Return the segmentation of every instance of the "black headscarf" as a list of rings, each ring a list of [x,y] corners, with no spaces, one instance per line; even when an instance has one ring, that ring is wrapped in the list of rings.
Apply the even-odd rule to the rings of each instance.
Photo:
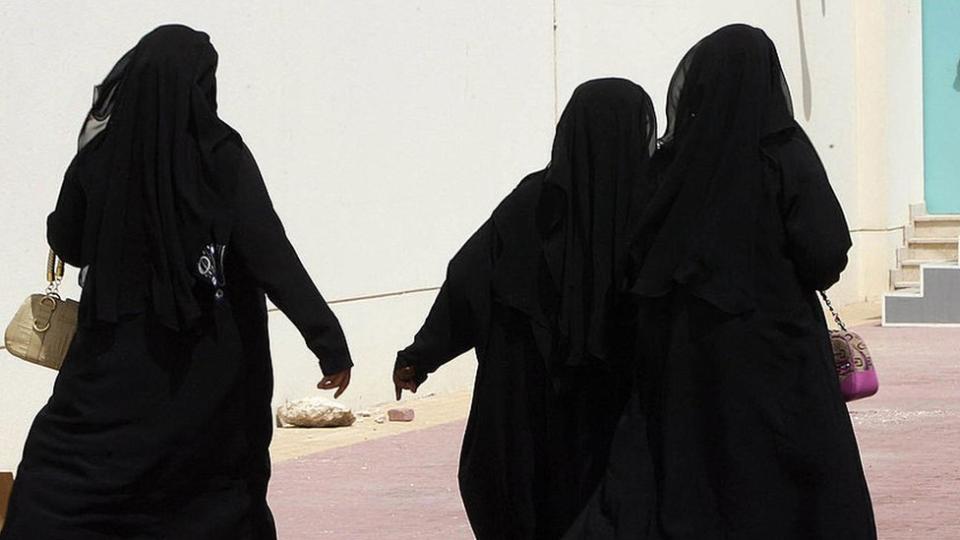
[[[84,289],[84,319],[116,323],[119,313],[121,273],[138,270],[124,267],[124,254],[144,247],[131,245],[130,238],[145,238],[149,258],[147,284],[152,310],[163,325],[176,330],[192,327],[204,311],[196,295],[197,279],[193,271],[203,248],[210,244],[227,244],[230,217],[216,190],[227,180],[213,166],[213,149],[236,133],[217,117],[216,80],[217,54],[206,34],[180,25],[162,26],[143,37],[136,47],[123,56],[96,90],[93,105],[79,136],[79,151],[67,175],[77,175],[87,197],[83,252],[84,263],[92,267]],[[131,234],[125,228],[142,225],[142,234]],[[142,212],[142,216],[128,215],[128,210]]]
[[[754,308],[754,243],[765,160],[762,144],[771,137],[799,128],[793,117],[792,105],[775,46],[762,30],[744,25],[732,25],[719,29],[696,44],[684,57],[671,80],[667,104],[668,125],[655,161],[660,172],[660,186],[639,226],[633,253],[641,261],[633,291],[642,296],[662,296],[680,285],[729,313],[742,313]]]
[[[610,332],[618,293],[623,291],[630,218],[638,213],[648,195],[643,179],[656,139],[656,120],[650,98],[641,87],[628,80],[610,78],[589,81],[576,88],[557,126],[551,161],[544,173],[536,204],[535,230],[521,234],[494,214],[494,221],[503,243],[503,254],[494,265],[494,286],[499,297],[512,298],[523,309],[543,318],[552,330],[553,338],[551,361],[568,366],[602,366],[608,355]],[[530,265],[523,271],[509,265],[508,261],[530,260],[530,253],[536,253],[546,269],[542,276]]]

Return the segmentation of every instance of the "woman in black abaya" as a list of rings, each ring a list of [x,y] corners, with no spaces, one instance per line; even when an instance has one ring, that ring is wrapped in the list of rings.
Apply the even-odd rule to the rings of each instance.
[[[873,539],[876,535],[871,504],[852,427],[833,366],[827,327],[815,292],[834,285],[845,266],[851,242],[844,216],[813,146],[792,115],[790,98],[774,45],[761,29],[735,24],[711,34],[689,51],[674,75],[669,92],[667,131],[655,160],[660,186],[639,226],[633,250],[638,269],[631,277],[639,306],[638,384],[615,437],[609,470],[595,497],[566,537],[614,539]]]
[[[255,161],[237,133],[217,117],[215,71],[218,57],[206,34],[181,26],[163,26],[147,35],[121,59],[97,90],[94,105],[80,135],[80,149],[67,171],[57,206],[47,222],[50,246],[69,263],[87,269],[80,305],[81,324],[47,405],[39,412],[28,437],[1,538],[5,540],[135,539],[271,539],[277,536],[265,498],[270,467],[272,373],[264,292],[296,324],[327,374],[320,387],[346,389],[352,364],[340,325],[303,268],[272,207]]]
[[[479,361],[472,407],[462,448],[459,477],[462,497],[474,532],[479,539],[558,539],[588,498],[605,466],[610,437],[626,396],[624,365],[631,357],[623,331],[633,328],[618,324],[619,294],[623,291],[628,226],[647,198],[645,172],[655,138],[655,119],[649,97],[639,86],[620,78],[586,82],[575,91],[558,124],[550,166],[529,176],[507,197],[450,262],[445,283],[414,343],[398,354],[394,378],[399,398],[402,389],[413,390],[444,363],[474,347]]]

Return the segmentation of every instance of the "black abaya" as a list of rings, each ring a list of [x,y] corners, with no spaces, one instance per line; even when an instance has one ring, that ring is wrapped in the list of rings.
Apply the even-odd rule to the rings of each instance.
[[[876,537],[871,504],[852,427],[833,366],[827,327],[815,293],[835,283],[846,264],[850,238],[845,218],[815,151],[800,127],[784,121],[781,108],[772,117],[761,112],[773,110],[762,100],[751,102],[757,118],[752,140],[733,131],[712,146],[702,146],[704,133],[688,134],[683,126],[708,116],[738,126],[740,109],[688,109],[655,161],[664,160],[661,192],[672,197],[659,223],[648,222],[640,240],[649,247],[635,291],[640,302],[637,382],[614,441],[609,468],[597,493],[565,538],[630,539],[872,539]],[[693,49],[718,53],[706,70],[720,66],[749,81],[750,58],[762,58],[764,69],[775,68],[764,84],[776,96],[783,89],[773,47],[760,30],[734,25],[707,38]],[[695,231],[699,216],[682,213],[698,206],[708,211],[705,221],[724,220],[731,208],[750,218],[753,227],[740,229],[742,237],[726,239],[711,235],[709,241],[729,244],[728,256],[744,256],[744,260],[717,260],[722,254],[696,238],[670,237],[680,231]],[[680,76],[703,104],[715,100],[689,54]],[[669,245],[683,246],[672,260],[650,260]],[[716,181],[723,195],[708,189],[686,190],[689,185],[708,186]],[[685,101],[684,90],[671,89],[671,100]],[[739,218],[719,231],[734,231],[744,224]],[[733,268],[743,268],[741,276],[721,275]],[[734,152],[713,160],[714,150]],[[735,95],[751,95],[752,90],[730,90]],[[741,46],[740,53],[723,56]]]
[[[618,386],[623,379],[610,373],[571,369],[558,377],[549,375],[538,346],[536,333],[542,331],[527,315],[482,292],[489,284],[497,241],[495,225],[489,221],[469,239],[449,264],[447,278],[425,322],[412,345],[398,354],[398,366],[414,366],[419,373],[426,375],[473,347],[479,360],[470,415],[461,453],[459,476],[461,495],[477,539],[545,539],[558,537],[584,504],[605,463],[606,447],[626,391]],[[536,203],[535,192],[542,187],[543,172],[531,176],[503,203],[515,211],[531,217]],[[603,388],[599,394],[591,396],[584,388]]]
[[[397,368],[413,367],[420,382],[449,360],[474,347],[479,360],[470,415],[462,447],[459,476],[461,493],[473,530],[479,539],[557,539],[588,499],[605,466],[610,437],[624,403],[630,378],[625,376],[626,342],[616,313],[625,261],[625,236],[629,220],[643,202],[645,172],[656,128],[649,99],[639,87],[623,79],[587,82],[578,89],[559,123],[551,167],[526,178],[450,261],[446,281],[413,344],[398,354]]]
[[[235,134],[212,148],[203,180],[232,215],[222,300],[216,300],[203,283],[195,286],[201,313],[188,329],[171,329],[169,312],[158,310],[149,274],[155,270],[154,254],[137,243],[150,236],[151,220],[139,210],[151,200],[136,188],[126,189],[128,205],[121,227],[120,285],[116,321],[88,320],[80,328],[57,379],[53,394],[32,425],[12,494],[7,522],[0,536],[3,540],[142,539],[272,539],[277,536],[265,496],[270,470],[268,447],[272,433],[272,371],[267,330],[266,293],[299,329],[327,375],[339,372],[352,365],[340,325],[305,271],[273,209],[255,161]],[[66,177],[57,206],[47,223],[50,246],[72,264],[98,271],[99,259],[87,249],[86,220],[102,212],[102,199],[88,196],[91,185],[84,170],[101,162],[87,158],[108,143],[115,116],[104,130],[83,146]],[[80,304],[98,301],[93,295],[84,295]]]

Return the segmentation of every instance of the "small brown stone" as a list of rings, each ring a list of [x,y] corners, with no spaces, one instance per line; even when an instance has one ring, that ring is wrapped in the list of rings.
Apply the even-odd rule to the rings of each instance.
[[[391,422],[410,422],[414,420],[415,416],[414,410],[410,408],[397,408],[388,410],[388,417]]]

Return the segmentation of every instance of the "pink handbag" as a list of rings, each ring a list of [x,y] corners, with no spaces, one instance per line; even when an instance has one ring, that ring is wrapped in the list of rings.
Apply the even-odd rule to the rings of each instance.
[[[872,396],[877,393],[879,386],[878,376],[872,358],[865,342],[860,335],[847,329],[825,293],[821,291],[820,294],[840,329],[830,331],[830,335],[836,372],[839,379],[842,395],[847,402]]]

